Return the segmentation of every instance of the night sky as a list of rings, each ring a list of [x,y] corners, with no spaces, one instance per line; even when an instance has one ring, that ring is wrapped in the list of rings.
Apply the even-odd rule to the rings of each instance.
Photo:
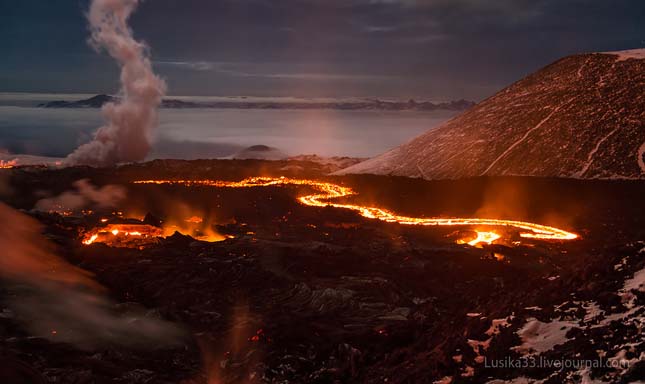
[[[583,52],[631,49],[645,46],[645,1],[641,0],[426,0],[146,0],[130,20],[135,36],[146,41],[150,46],[155,68],[168,82],[171,95],[362,96],[441,99],[464,98],[478,100],[564,55]],[[83,15],[89,4],[81,0],[0,0],[0,91],[114,93],[118,87],[118,71],[114,63],[105,53],[97,54],[87,43],[87,26]]]

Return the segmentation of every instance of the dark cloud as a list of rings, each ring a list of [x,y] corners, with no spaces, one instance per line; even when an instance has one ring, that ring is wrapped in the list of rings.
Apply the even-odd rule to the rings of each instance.
[[[158,71],[167,79],[171,94],[230,94],[327,96],[339,95],[453,98],[481,98],[524,75],[564,55],[580,52],[616,50],[645,46],[645,2],[640,0],[326,0],[156,0],[144,2],[131,21],[136,35],[148,41]],[[0,9],[0,48],[6,57],[0,64],[0,87],[6,90],[113,91],[117,73],[110,61],[93,53],[86,43],[86,29],[83,15],[87,1],[65,0],[53,2],[23,0],[19,2],[4,1]]]

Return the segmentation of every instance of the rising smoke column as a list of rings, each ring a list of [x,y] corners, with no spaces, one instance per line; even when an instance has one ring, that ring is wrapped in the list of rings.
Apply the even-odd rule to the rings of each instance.
[[[70,165],[82,164],[96,166],[105,166],[123,162],[139,161],[144,159],[151,147],[151,134],[157,119],[157,109],[166,90],[165,82],[153,73],[146,45],[135,40],[127,23],[128,19],[141,0],[93,0],[87,16],[91,33],[90,43],[96,50],[105,49],[118,63],[121,68],[120,80],[121,86],[121,101],[104,104],[102,111],[107,120],[106,124],[98,129],[92,141],[82,145],[67,157],[66,163]]]

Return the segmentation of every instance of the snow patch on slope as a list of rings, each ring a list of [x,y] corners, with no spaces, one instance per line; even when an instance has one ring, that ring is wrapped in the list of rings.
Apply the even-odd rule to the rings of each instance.
[[[619,130],[622,126],[617,126],[616,128],[600,139],[592,150],[588,155],[586,164],[583,167],[579,172],[574,175],[577,177],[582,177],[587,171],[593,162],[595,153],[599,150],[600,146],[611,136]]]
[[[544,382],[544,380],[537,380],[525,377],[519,377],[509,380],[494,380],[486,382],[486,384],[540,384]]]
[[[617,55],[618,57],[617,61],[624,61],[630,59],[645,59],[645,48],[639,48],[641,49],[636,49],[620,51],[603,52],[607,54]]]
[[[645,142],[643,142],[639,148],[637,152],[637,158],[638,164],[641,170],[641,173],[645,173]]]
[[[645,292],[645,269],[641,269],[634,274],[634,277],[625,281],[624,290],[627,291],[636,290],[641,292]]]
[[[523,142],[532,132],[540,128],[545,123],[556,113],[565,105],[567,105],[573,101],[573,97],[563,105],[558,106],[555,108],[544,118],[536,125],[532,128],[526,131],[524,135],[518,140],[511,145],[500,155],[481,173],[484,175],[491,170],[498,161],[503,158],[517,146]]]
[[[379,156],[372,158],[351,166],[345,169],[342,169],[331,174],[334,175],[357,174],[361,173],[384,174],[392,173],[394,169],[394,165],[399,163],[397,160],[400,154],[400,147],[397,147]]]
[[[526,323],[521,329],[517,331],[518,336],[522,339],[522,345],[511,348],[523,354],[539,354],[551,350],[553,347],[564,344],[568,341],[566,335],[569,330],[577,326],[577,322],[569,321],[553,321],[546,323],[533,318],[529,318]]]
[[[485,340],[478,340],[468,339],[467,341],[468,345],[472,348],[474,353],[476,354],[475,361],[476,363],[480,364],[484,362],[484,353],[489,347],[492,340],[500,333],[503,328],[509,327],[510,321],[514,319],[515,316],[512,314],[504,318],[492,319],[490,328],[484,333],[489,337]]]
[[[587,359],[578,352],[580,340],[584,340],[594,347],[598,358],[591,360],[606,364],[602,367],[595,367],[586,363],[567,371],[557,370],[546,378],[534,379],[523,375],[511,380],[493,380],[486,384],[562,382],[588,384],[599,384],[611,382],[640,382],[631,380],[638,375],[639,365],[645,358],[643,329],[645,328],[645,308],[642,304],[641,293],[645,291],[645,268],[638,258],[640,265],[628,274],[622,274],[622,287],[614,292],[620,297],[622,305],[607,305],[602,308],[597,301],[581,300],[567,301],[553,308],[552,316],[541,321],[533,317],[527,318],[525,323],[516,333],[521,337],[522,345],[511,348],[525,357],[544,354],[546,359],[559,359],[575,361]],[[645,254],[645,240],[627,245],[639,256]],[[613,266],[616,271],[630,268],[628,261],[635,258],[626,256]],[[569,334],[573,338],[567,338],[568,331],[574,328],[578,331]]]

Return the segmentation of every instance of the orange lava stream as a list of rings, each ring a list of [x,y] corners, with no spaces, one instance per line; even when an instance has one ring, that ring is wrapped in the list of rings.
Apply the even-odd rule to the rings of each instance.
[[[9,160],[11,161],[0,160],[0,169],[7,169],[14,168],[17,164],[17,160]]]
[[[149,238],[161,236],[163,233],[162,229],[144,224],[108,224],[107,226],[95,229],[86,235],[82,242],[85,245],[90,245],[96,242],[102,242],[114,240],[118,237],[122,237]]]
[[[485,243],[490,244],[501,237],[497,234],[493,232],[487,232],[477,231],[477,237],[473,240],[466,243],[472,246],[475,246],[480,243]]]
[[[260,187],[290,185],[302,185],[312,187],[320,192],[297,197],[299,202],[308,206],[323,207],[328,206],[353,210],[366,218],[377,219],[387,222],[395,222],[403,225],[446,226],[489,226],[518,228],[527,231],[519,233],[521,237],[527,238],[551,240],[569,240],[576,239],[578,235],[558,228],[534,223],[510,220],[479,218],[422,218],[402,216],[381,208],[350,204],[333,203],[329,200],[356,194],[351,188],[331,183],[304,179],[295,179],[283,177],[253,177],[238,181],[202,180],[145,180],[135,181],[136,184],[174,184],[188,186],[206,186],[228,188]],[[497,239],[488,238],[476,242],[491,242]],[[478,231],[478,240],[481,235]]]

